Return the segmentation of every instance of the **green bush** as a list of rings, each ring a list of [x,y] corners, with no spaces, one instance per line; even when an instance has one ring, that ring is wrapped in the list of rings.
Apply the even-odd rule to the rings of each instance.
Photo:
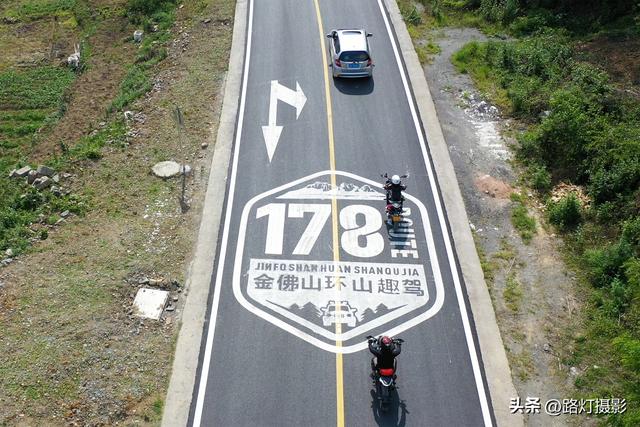
[[[640,256],[640,215],[630,220],[624,222],[621,236],[621,240],[631,245]]]
[[[550,202],[548,205],[548,213],[550,222],[562,230],[565,231],[571,230],[578,226],[582,221],[582,211],[580,203],[575,194],[571,193],[557,202]]]
[[[541,193],[545,193],[551,189],[552,182],[551,178],[551,174],[547,171],[546,167],[542,165],[534,165],[529,168],[528,171],[529,180],[531,187]]]
[[[546,110],[548,102],[548,96],[543,82],[539,77],[533,76],[517,76],[512,79],[507,92],[512,104],[512,112],[515,116],[523,118],[533,117],[537,117],[542,111]]]
[[[480,8],[480,12],[485,19],[491,22],[499,22],[505,24],[512,22],[516,16],[519,10],[519,4],[518,0],[481,0]]]
[[[604,288],[616,278],[623,277],[626,263],[630,260],[633,255],[633,248],[627,243],[620,241],[620,242],[600,248],[586,250],[584,256],[585,263],[588,268],[587,273],[595,287]]]
[[[420,14],[417,10],[415,6],[410,9],[406,9],[402,10],[402,15],[404,19],[407,24],[416,26],[421,24],[422,20]]]

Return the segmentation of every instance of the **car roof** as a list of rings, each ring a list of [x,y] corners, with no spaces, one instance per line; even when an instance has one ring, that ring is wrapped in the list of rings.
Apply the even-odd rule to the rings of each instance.
[[[367,51],[366,33],[364,30],[354,29],[342,29],[337,31],[340,42],[340,47],[341,51]]]

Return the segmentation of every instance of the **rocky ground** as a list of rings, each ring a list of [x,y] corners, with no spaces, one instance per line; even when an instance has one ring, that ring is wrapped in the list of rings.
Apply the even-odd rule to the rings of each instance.
[[[571,397],[572,377],[571,367],[563,365],[556,353],[578,307],[574,278],[562,262],[561,241],[541,225],[541,214],[532,195],[518,184],[518,167],[513,163],[510,145],[514,142],[508,137],[519,125],[501,117],[500,111],[482,98],[467,75],[458,73],[450,61],[451,55],[472,40],[482,41],[487,38],[475,29],[451,29],[435,31],[429,35],[442,50],[424,68],[458,179],[477,244],[510,364],[516,390],[523,401],[528,397],[540,398],[542,404],[551,398],[560,399]],[[537,232],[529,244],[525,244],[511,222],[512,202],[510,198],[513,192],[522,193],[528,201],[529,213],[537,219]],[[584,425],[590,422],[584,418],[552,417],[544,414],[544,408],[541,414],[527,416],[527,425],[542,426]]]

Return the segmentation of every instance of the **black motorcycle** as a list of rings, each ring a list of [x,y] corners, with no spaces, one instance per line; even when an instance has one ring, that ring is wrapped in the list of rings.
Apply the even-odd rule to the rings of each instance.
[[[390,188],[392,184],[390,179],[387,173],[380,176],[386,179],[384,186],[386,193],[386,208],[387,222],[392,228],[395,233],[399,225],[402,221],[403,217],[403,207],[404,197],[401,196],[399,199],[393,199]],[[408,175],[402,175],[399,177],[403,179],[408,177]]]

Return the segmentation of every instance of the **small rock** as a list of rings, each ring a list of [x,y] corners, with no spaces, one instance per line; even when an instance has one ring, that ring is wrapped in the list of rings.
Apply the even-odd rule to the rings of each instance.
[[[27,183],[30,185],[34,183],[34,182],[38,177],[38,175],[36,171],[35,170],[31,170],[28,172],[27,179]]]
[[[147,277],[143,277],[138,280],[138,284],[143,285],[149,284],[149,279]]]
[[[207,24],[211,22],[211,18],[207,18],[202,22],[205,24]]]
[[[47,177],[51,177],[55,174],[55,170],[51,168],[44,165],[39,165],[36,171],[39,177],[45,176]]]
[[[183,165],[181,171],[184,175],[189,176],[191,174],[192,168],[188,165]]]
[[[25,166],[21,168],[20,168],[15,171],[15,176],[19,177],[23,177],[27,176],[32,169],[30,166]]]
[[[165,310],[169,312],[171,312],[175,310],[175,307],[172,305],[168,305],[170,306],[167,306]]]
[[[209,145],[209,144],[205,142],[206,143],[202,143],[201,146],[202,149],[206,149]]]
[[[98,126],[102,128],[106,126],[106,122],[102,121],[103,122],[99,122],[98,125]]]
[[[181,174],[182,169],[180,165],[176,162],[172,161],[163,161],[165,162],[160,162],[153,166],[152,171],[156,176],[163,178],[168,178],[176,176]]]
[[[156,24],[154,25],[153,25],[151,30],[155,33],[156,32],[159,30],[159,26]]]
[[[137,30],[135,31],[133,36],[134,42],[139,43],[142,41],[143,35],[143,31],[141,30]]]
[[[547,343],[546,342],[543,346],[543,350],[546,352],[550,352],[550,345]]]
[[[58,186],[51,186],[51,191],[54,196],[59,197],[63,194]]]
[[[52,178],[52,179],[56,184],[59,183],[60,179],[60,176],[57,174],[55,174]]]
[[[574,367],[571,367],[570,370],[570,375],[575,376],[576,376],[580,373],[579,372],[578,368]]]
[[[125,111],[123,114],[126,121],[132,120],[134,116],[134,113],[131,111]]]
[[[42,190],[52,185],[52,181],[49,177],[45,176],[41,176],[43,177],[38,178],[33,182],[33,186],[38,190]]]
[[[67,179],[72,177],[72,174],[68,173],[63,173],[62,176],[63,179]]]
[[[14,254],[12,249],[10,248],[8,248],[7,250],[6,248],[5,255],[8,257],[13,257]]]
[[[66,218],[70,216],[70,214],[71,214],[69,210],[66,210],[60,214],[61,217],[66,219]]]
[[[177,302],[179,299],[179,297],[177,296],[175,296],[172,298],[174,302]]]

